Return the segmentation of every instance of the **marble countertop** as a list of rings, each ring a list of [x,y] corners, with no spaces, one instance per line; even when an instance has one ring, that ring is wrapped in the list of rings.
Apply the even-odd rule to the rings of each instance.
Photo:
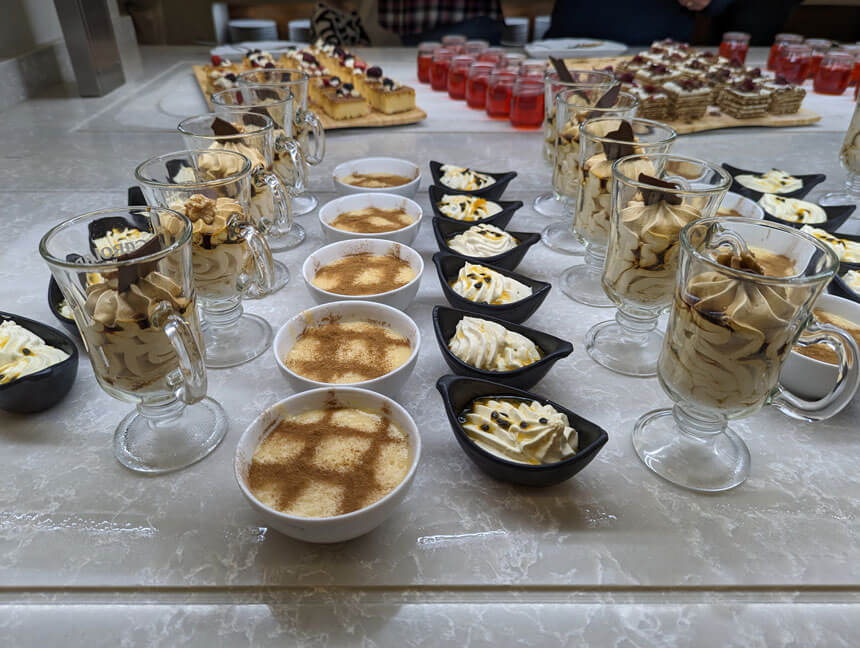
[[[534,389],[606,428],[610,441],[586,471],[557,487],[535,491],[492,481],[470,463],[453,438],[433,383],[448,370],[435,346],[430,318],[433,305],[445,303],[434,272],[428,267],[409,315],[420,325],[424,344],[400,402],[417,418],[425,449],[413,488],[394,516],[371,534],[348,543],[326,546],[301,544],[264,527],[238,491],[232,472],[233,451],[244,428],[268,405],[292,393],[269,353],[242,367],[209,373],[210,394],[224,405],[231,423],[226,439],[209,458],[179,473],[149,479],[127,471],[113,459],[112,430],[130,406],[112,399],[97,386],[85,355],[70,396],[47,413],[29,416],[0,413],[0,602],[0,633],[15,645],[285,645],[547,645],[849,646],[860,614],[860,481],[857,477],[859,399],[832,420],[814,425],[791,420],[769,408],[734,424],[753,454],[751,476],[740,488],[718,496],[697,495],[663,482],[640,465],[629,440],[633,423],[642,413],[668,402],[656,381],[621,377],[593,363],[582,347],[586,330],[612,313],[575,304],[555,289],[528,324],[572,341],[576,349]],[[57,326],[45,302],[49,272],[37,253],[37,241],[52,224],[90,209],[123,204],[135,164],[152,155],[183,147],[174,125],[184,116],[206,111],[188,66],[206,56],[202,48],[143,48],[145,76],[104,98],[79,99],[60,88],[0,112],[0,214],[8,237],[0,257],[0,308]],[[504,197],[525,201],[510,227],[539,232],[548,221],[530,208],[533,197],[549,188],[549,168],[541,158],[539,133],[516,131],[420,85],[417,102],[430,114],[426,122],[397,128],[330,132],[325,162],[312,170],[311,190],[324,202],[334,197],[330,171],[338,162],[365,155],[403,156],[423,166],[431,159],[457,161],[479,168],[520,172]],[[786,129],[740,129],[681,136],[674,150],[713,161],[828,174],[823,190],[836,189],[844,178],[836,157],[853,105],[848,95],[835,98],[810,96],[808,106],[825,117],[815,126]],[[298,218],[310,235],[299,249],[275,255],[294,273],[292,283],[275,295],[246,307],[278,327],[298,310],[313,304],[299,276],[301,261],[322,242],[315,214]],[[550,282],[577,259],[537,245],[520,266],[521,273]],[[414,52],[396,49],[368,51],[365,56],[408,84],[415,83]],[[437,248],[428,224],[414,243],[427,262]],[[425,177],[417,200],[428,211]]]

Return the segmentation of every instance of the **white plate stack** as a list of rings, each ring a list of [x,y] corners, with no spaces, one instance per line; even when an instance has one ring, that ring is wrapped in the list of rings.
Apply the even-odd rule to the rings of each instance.
[[[293,41],[309,42],[310,38],[310,34],[311,28],[309,19],[297,19],[289,21],[289,39]]]
[[[502,41],[502,45],[515,46],[524,46],[528,41],[529,19],[525,17],[512,17],[505,19],[505,32]]]
[[[235,19],[229,21],[228,25],[231,42],[236,43],[244,41],[252,41],[275,40],[278,38],[276,21],[268,19]]]
[[[534,33],[533,40],[539,40],[543,39],[547,31],[549,30],[551,22],[551,16],[547,15],[540,16],[535,16]]]

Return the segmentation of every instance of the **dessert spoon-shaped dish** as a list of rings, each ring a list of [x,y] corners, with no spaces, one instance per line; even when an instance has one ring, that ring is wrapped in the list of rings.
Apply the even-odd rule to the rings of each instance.
[[[860,303],[860,293],[851,288],[849,284],[843,279],[844,273],[840,267],[839,271],[834,277],[828,287],[829,292],[834,295],[859,303]]]
[[[781,219],[769,213],[766,209],[762,208],[765,220],[786,225],[799,229],[808,224],[814,227],[833,233],[841,227],[854,211],[856,207],[855,205],[848,205],[826,206],[820,205],[820,207],[825,213],[827,217],[827,221],[820,223],[797,223]]]
[[[515,247],[500,254],[486,257],[468,256],[456,251],[449,247],[447,240],[465,231],[442,220],[434,217],[433,222],[434,235],[441,252],[463,256],[475,263],[489,264],[512,271],[518,266],[530,248],[541,240],[541,235],[537,233],[525,232],[507,232],[519,242]],[[478,225],[484,223],[472,223]]]
[[[603,429],[566,408],[542,396],[488,380],[447,375],[437,380],[437,388],[441,395],[447,416],[456,440],[467,456],[484,472],[496,479],[521,485],[546,487],[560,483],[574,476],[591,462],[608,440],[608,434]],[[501,458],[481,448],[468,435],[459,421],[460,414],[476,399],[484,397],[526,399],[549,405],[567,416],[569,424],[578,433],[578,451],[572,456],[557,462],[538,465],[525,464]]]
[[[465,194],[484,198],[495,201],[499,200],[509,184],[517,175],[516,171],[496,173],[471,169],[477,172],[490,176],[494,179],[493,183],[479,189],[471,190],[457,190]],[[434,184],[444,190],[453,190],[441,182],[441,178],[443,175],[441,168],[445,163],[434,161],[430,161],[429,165]]]
[[[523,201],[493,201],[501,207],[501,211],[487,218],[474,221],[461,220],[449,217],[441,212],[439,205],[445,195],[472,195],[466,191],[451,189],[437,185],[431,185],[428,190],[433,215],[443,222],[461,231],[467,229],[475,224],[491,224],[500,228],[505,229],[514,215],[523,205]]]
[[[727,163],[723,163],[722,166],[732,177],[732,183],[730,187],[730,191],[746,196],[755,201],[759,200],[764,192],[746,187],[738,182],[735,177],[739,175],[761,175],[765,171],[753,171],[736,167]],[[802,188],[789,193],[779,194],[781,197],[794,198],[802,198],[807,195],[812,189],[826,179],[826,174],[808,174],[804,175],[790,174],[802,181]]]

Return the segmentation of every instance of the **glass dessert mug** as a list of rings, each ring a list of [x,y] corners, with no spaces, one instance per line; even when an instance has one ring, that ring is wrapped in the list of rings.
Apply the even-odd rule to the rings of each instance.
[[[259,224],[264,234],[276,228],[282,231],[289,231],[293,225],[288,199],[282,195],[281,183],[271,171],[275,154],[290,158],[297,172],[295,180],[296,187],[287,187],[291,191],[301,190],[305,184],[304,167],[296,141],[282,134],[275,136],[274,125],[270,117],[249,111],[232,113],[232,122],[213,114],[206,114],[187,118],[178,124],[177,130],[182,134],[185,145],[190,149],[230,150],[243,154],[251,161],[253,181],[251,187],[250,207],[253,221]],[[282,288],[289,282],[290,274],[285,264],[275,260],[272,293]],[[261,297],[268,293],[258,290],[248,293],[246,297]],[[266,174],[259,173],[259,168],[271,172]],[[282,211],[280,207],[285,203],[288,208]]]
[[[556,127],[556,102],[555,97],[563,90],[569,89],[590,90],[596,89],[599,97],[617,83],[612,73],[603,71],[579,70],[569,70],[571,77],[571,81],[561,81],[557,72],[547,70],[544,77],[544,115],[543,128],[544,132],[543,147],[543,155],[546,160],[554,164],[556,147],[558,135]],[[533,208],[539,213],[546,216],[564,217],[568,212],[567,208],[564,203],[564,197],[557,190],[539,195],[533,203]]]
[[[272,284],[274,269],[271,253],[249,203],[254,172],[248,158],[233,151],[208,149],[183,151],[157,156],[140,164],[135,171],[135,178],[141,183],[149,204],[172,209],[188,217],[192,224],[192,256],[194,280],[202,314],[206,367],[221,368],[239,365],[261,355],[272,341],[271,325],[260,317],[242,312],[242,298],[253,287],[268,293]]]
[[[584,253],[583,245],[575,234],[574,229],[581,176],[579,165],[579,142],[580,124],[589,119],[600,117],[614,117],[627,120],[634,116],[639,104],[638,99],[634,95],[619,91],[620,86],[616,85],[606,92],[600,87],[589,89],[566,89],[556,94],[556,118],[558,130],[553,164],[552,187],[565,206],[565,218],[544,228],[541,241],[553,250],[564,253],[580,255]]]
[[[731,489],[744,481],[749,471],[750,455],[745,443],[727,425],[728,420],[745,417],[770,403],[789,416],[809,421],[823,420],[836,414],[854,397],[860,378],[857,346],[851,335],[833,326],[814,322],[811,308],[838,268],[838,259],[828,245],[793,228],[776,223],[735,217],[702,219],[685,226],[680,235],[680,257],[668,327],[659,360],[658,377],[663,389],[675,404],[673,408],[651,411],[638,420],[632,438],[635,450],[647,467],[670,482],[694,490],[711,492]],[[780,371],[794,344],[804,347],[821,343],[833,348],[839,359],[840,377],[832,392],[815,402],[802,399],[778,384]]]
[[[855,106],[852,118],[847,129],[839,154],[840,163],[847,173],[843,190],[826,194],[818,201],[822,205],[840,205],[849,204],[860,201],[860,100],[855,99]]]
[[[731,176],[721,168],[703,161],[666,153],[627,156],[616,160],[612,167],[612,191],[610,231],[602,278],[604,290],[618,308],[615,319],[595,325],[586,334],[586,350],[596,362],[618,373],[641,377],[656,375],[657,362],[663,338],[656,329],[659,313],[670,306],[678,258],[680,230],[688,223],[714,214],[731,183]]]
[[[100,386],[113,398],[137,404],[137,409],[122,418],[114,434],[114,453],[120,463],[132,470],[147,473],[163,473],[181,469],[207,456],[222,440],[227,430],[226,415],[219,404],[206,396],[207,383],[196,304],[196,293],[192,273],[191,222],[179,213],[161,208],[122,207],[84,214],[59,223],[41,238],[39,250],[72,310]],[[114,248],[95,245],[96,232],[107,228],[134,228],[149,235],[134,242],[119,243]]]
[[[316,113],[308,109],[309,83],[310,77],[300,69],[290,68],[265,68],[245,71],[238,75],[237,82],[240,88],[261,85],[265,86],[272,85],[292,93],[292,121],[293,131],[302,151],[305,165],[305,176],[310,175],[307,165],[316,166],[323,161],[325,154],[325,134],[321,121]],[[314,194],[306,193],[307,185],[302,189],[294,194],[293,207],[295,215],[304,215],[314,210],[319,202]],[[276,161],[280,159],[276,154]]]
[[[226,121],[238,122],[246,112],[251,111],[265,115],[273,121],[276,135],[292,138],[293,128],[291,114],[294,99],[289,92],[274,86],[256,88],[246,87],[242,89],[235,88],[212,94],[212,104],[214,113]],[[281,251],[296,247],[304,241],[306,233],[303,227],[290,219],[291,226],[288,230],[275,227],[268,230],[266,236],[272,250]],[[272,169],[285,186],[295,187],[301,184],[298,179],[307,177],[302,165],[295,165],[291,157],[274,155]]]
[[[614,305],[604,291],[601,277],[610,232],[612,187],[612,165],[616,159],[634,154],[657,154],[669,152],[676,138],[676,132],[666,124],[650,120],[635,118],[623,120],[598,116],[581,124],[579,140],[580,155],[579,166],[581,174],[575,228],[575,233],[585,246],[585,263],[573,266],[564,271],[561,276],[561,290],[571,299],[593,307],[610,307]],[[653,166],[645,159],[640,165],[643,172],[653,174]]]

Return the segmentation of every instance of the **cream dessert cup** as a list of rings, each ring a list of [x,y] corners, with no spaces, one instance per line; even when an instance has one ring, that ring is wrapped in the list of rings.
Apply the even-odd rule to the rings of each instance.
[[[256,221],[250,204],[251,188],[256,176],[267,172],[253,169],[248,158],[234,151],[203,149],[176,152],[152,158],[137,166],[135,177],[141,183],[149,204],[172,209],[186,216],[192,223],[191,245],[194,279],[201,309],[206,367],[223,368],[243,364],[264,353],[272,341],[272,328],[263,318],[243,312],[242,299],[251,288],[266,292],[270,290],[274,273],[273,261],[261,225]]]
[[[561,81],[557,72],[547,69],[544,75],[544,109],[545,115],[543,127],[543,134],[542,151],[544,159],[550,163],[554,164],[556,142],[558,135],[556,128],[556,108],[555,97],[561,91],[567,89],[593,90],[601,95],[616,83],[614,76],[611,72],[592,70],[570,70],[571,81]],[[563,218],[567,212],[563,196],[556,191],[552,191],[541,194],[534,200],[533,207],[536,212],[542,215]]]
[[[292,111],[293,127],[304,157],[305,175],[310,175],[308,166],[317,166],[323,161],[325,154],[325,132],[317,114],[308,109],[308,89],[310,78],[308,74],[297,68],[269,68],[248,70],[238,76],[237,82],[240,88],[257,85],[274,85],[289,91],[293,94]],[[308,192],[306,185],[304,190],[296,193],[293,200],[294,214],[302,215],[312,212],[319,204],[316,196]]]
[[[255,88],[231,89],[214,93],[211,98],[213,112],[226,121],[237,122],[249,111],[265,115],[273,121],[275,137],[294,141],[292,116],[293,98],[289,91],[273,86]],[[305,240],[306,234],[304,228],[293,220],[293,209],[292,202],[297,191],[304,189],[307,175],[303,155],[281,155],[277,150],[273,152],[272,169],[284,186],[290,188],[289,196],[290,214],[288,222],[278,223],[266,232],[266,238],[272,251],[283,251],[297,247]]]
[[[588,119],[602,116],[629,119],[633,117],[638,107],[638,100],[634,95],[624,92],[617,92],[617,98],[612,96],[617,91],[602,92],[600,88],[587,90],[567,88],[556,95],[556,120],[558,132],[553,166],[552,187],[563,198],[566,209],[564,218],[544,228],[541,234],[542,242],[552,250],[567,254],[584,255],[584,248],[574,231],[579,190],[581,185],[579,164],[580,150],[580,125]]]
[[[793,228],[775,223],[732,217],[717,217],[698,220],[681,230],[678,268],[667,331],[659,360],[658,379],[675,407],[651,411],[639,419],[631,436],[636,453],[649,469],[672,483],[695,491],[716,492],[730,489],[744,482],[749,472],[750,456],[746,444],[728,425],[729,420],[747,417],[769,403],[788,416],[814,422],[832,417],[851,402],[860,380],[858,346],[850,334],[829,324],[819,324],[813,319],[812,307],[838,269],[839,260],[827,244]],[[794,345],[805,347],[824,343],[835,351],[839,366],[839,379],[825,396],[817,400],[805,400],[779,384],[780,372]]]
[[[612,190],[612,165],[616,159],[627,155],[665,153],[669,152],[676,138],[676,132],[669,126],[655,121],[636,118],[622,120],[612,117],[599,117],[585,121],[580,128],[580,187],[574,233],[585,245],[585,263],[572,266],[561,273],[560,282],[562,291],[573,300],[594,307],[605,308],[615,306],[604,291],[601,276],[609,238]],[[654,174],[653,165],[644,157],[637,164],[642,172]]]
[[[96,381],[113,398],[136,404],[136,410],[125,416],[114,431],[114,452],[118,462],[133,471],[152,474],[165,473],[184,468],[204,458],[218,446],[227,431],[227,417],[219,404],[207,396],[207,379],[199,321],[196,310],[197,295],[192,270],[192,225],[185,216],[165,208],[122,207],[83,214],[58,224],[43,236],[38,248],[69,305],[89,355]],[[144,223],[151,236],[117,250],[120,254],[95,253],[90,237],[92,226],[106,219],[129,219],[133,213],[135,224]]]
[[[858,97],[851,121],[848,127],[839,155],[840,163],[847,173],[843,190],[841,191],[827,193],[818,200],[819,205],[827,206],[853,204],[860,202],[860,97]]]
[[[617,307],[615,319],[595,325],[586,333],[586,350],[595,361],[615,372],[636,377],[655,376],[662,340],[657,324],[660,313],[670,307],[679,251],[679,235],[682,228],[690,222],[715,214],[731,182],[731,176],[718,166],[696,159],[662,153],[633,155],[617,159],[612,166],[612,209],[609,237],[602,277],[604,291]],[[643,165],[647,162],[653,166],[656,175],[642,173]]]
[[[231,113],[232,122],[213,114],[206,114],[187,118],[180,122],[177,129],[183,137],[185,145],[190,149],[231,150],[245,155],[250,161],[254,172],[264,168],[268,173],[256,175],[251,186],[250,208],[254,222],[258,223],[264,233],[276,230],[289,230],[292,226],[292,214],[288,197],[283,196],[275,175],[272,171],[274,155],[289,157],[299,172],[293,180],[298,188],[303,187],[305,182],[304,167],[298,145],[293,139],[281,134],[275,135],[274,123],[268,116],[249,111]],[[275,260],[272,290],[265,293],[256,286],[247,292],[246,298],[259,298],[277,291],[286,286],[290,278],[289,270],[283,262]],[[281,211],[279,204],[286,204],[287,210]],[[296,187],[287,187],[290,192],[297,191]]]

